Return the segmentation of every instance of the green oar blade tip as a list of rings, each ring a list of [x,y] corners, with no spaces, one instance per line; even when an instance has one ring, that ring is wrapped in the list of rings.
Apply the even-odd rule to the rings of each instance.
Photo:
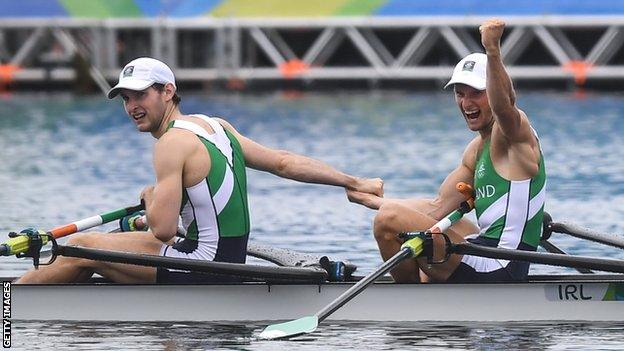
[[[269,340],[286,338],[312,332],[318,327],[318,316],[307,316],[287,322],[267,326],[259,335],[260,338]]]

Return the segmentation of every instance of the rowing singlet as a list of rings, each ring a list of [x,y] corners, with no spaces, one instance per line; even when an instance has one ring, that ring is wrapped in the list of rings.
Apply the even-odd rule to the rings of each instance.
[[[215,120],[203,115],[192,115],[206,121],[216,133],[210,134],[198,124],[183,120],[173,120],[168,127],[188,130],[196,134],[208,151],[211,161],[210,171],[206,178],[197,184],[187,188],[182,188],[183,197],[180,212],[182,223],[187,232],[185,239],[174,244],[166,252],[160,251],[166,256],[171,256],[227,262],[245,263],[247,243],[250,226],[246,184],[245,162],[241,147],[234,135],[227,131]]]
[[[533,178],[519,181],[509,181],[500,176],[496,171],[490,158],[490,139],[485,141],[481,154],[478,158],[475,166],[474,183],[476,195],[475,204],[476,215],[480,231],[478,239],[484,243],[502,248],[528,250],[534,251],[538,246],[541,234],[544,208],[546,176],[543,156],[540,150],[539,170]]]

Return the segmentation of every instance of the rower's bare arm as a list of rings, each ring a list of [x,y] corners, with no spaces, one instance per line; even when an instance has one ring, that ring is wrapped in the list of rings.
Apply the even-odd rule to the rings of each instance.
[[[378,210],[385,202],[389,201],[393,201],[395,199],[390,199],[379,196],[374,194],[368,193],[352,190],[346,189],[347,197],[349,200],[351,202],[359,204],[374,210]]]
[[[439,189],[437,197],[431,201],[431,211],[427,214],[435,219],[439,220],[458,208],[460,203],[466,199],[456,188],[458,182],[463,182],[473,186],[474,169],[474,165],[476,161],[476,157],[481,138],[477,137],[471,141],[465,150],[460,163],[444,180]]]
[[[431,210],[427,214],[438,220],[457,208],[460,203],[464,200],[464,196],[457,191],[456,186],[458,182],[463,182],[472,185],[473,183],[474,164],[476,160],[476,155],[480,141],[479,136],[469,144],[464,152],[460,165],[449,174],[440,187],[438,195],[435,199],[431,200],[428,206],[425,206]],[[377,210],[383,205],[387,203],[402,203],[411,206],[407,201],[411,200],[381,197],[356,191],[347,190],[347,195],[350,201],[356,203],[361,204],[372,209]]]
[[[234,134],[241,145],[247,165],[252,168],[272,173],[281,177],[296,180],[302,182],[332,185],[339,186],[352,190],[383,196],[383,181],[378,178],[372,179],[356,177],[339,171],[324,162],[305,156],[282,150],[275,150],[262,145],[240,134],[226,121],[219,119],[219,121],[226,129]]]
[[[175,135],[177,131],[172,131],[162,136],[154,146],[154,157],[153,162],[156,175],[156,185],[151,189],[147,188],[142,195],[145,202],[147,219],[151,230],[155,237],[164,242],[166,242],[175,236],[177,230],[179,211],[182,199],[181,190],[183,186],[182,177],[185,160],[190,151],[187,143],[176,140]]]
[[[488,58],[487,63],[486,91],[493,114],[504,136],[511,142],[525,142],[532,140],[532,135],[527,117],[524,113],[516,107],[516,97],[512,82],[504,66],[501,55],[500,40],[504,31],[505,23],[497,19],[492,19],[483,23],[479,28],[481,35],[482,44],[485,49]]]

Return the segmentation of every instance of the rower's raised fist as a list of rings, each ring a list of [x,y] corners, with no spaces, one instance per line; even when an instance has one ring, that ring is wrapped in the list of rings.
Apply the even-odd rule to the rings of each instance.
[[[486,51],[486,53],[497,52],[500,50],[500,41],[505,27],[505,23],[499,19],[491,19],[484,22],[479,28],[481,36],[481,40],[482,44]]]

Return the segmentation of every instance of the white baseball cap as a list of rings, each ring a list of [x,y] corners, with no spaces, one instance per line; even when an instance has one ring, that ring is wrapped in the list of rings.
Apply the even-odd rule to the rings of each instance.
[[[119,82],[106,94],[110,100],[119,94],[119,90],[124,89],[139,91],[146,89],[155,83],[166,84],[171,83],[176,87],[174,74],[170,68],[164,63],[153,58],[146,57],[142,57],[131,61],[123,68],[119,75]]]
[[[459,83],[468,85],[478,90],[486,90],[486,77],[487,55],[482,53],[472,53],[463,58],[455,67],[451,79],[444,87],[445,89],[450,86]]]

